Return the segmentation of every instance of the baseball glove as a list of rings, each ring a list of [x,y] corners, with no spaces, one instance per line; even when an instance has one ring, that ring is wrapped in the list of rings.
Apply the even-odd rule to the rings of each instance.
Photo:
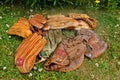
[[[11,35],[15,35],[25,38],[29,37],[32,33],[31,29],[30,31],[30,26],[29,22],[26,18],[20,17],[22,18],[19,18],[17,22],[15,22],[13,26],[6,32]]]
[[[32,26],[31,27],[32,31],[35,32],[39,31],[44,25],[46,23],[46,19],[44,18],[45,17],[39,14],[33,14],[35,15],[31,15],[29,18],[29,21]]]
[[[47,17],[47,22],[43,28],[43,30],[56,29],[69,29],[80,30],[81,28],[94,29],[96,27],[96,23],[94,19],[89,17],[88,15],[84,14],[69,13],[68,16],[62,15],[52,15]]]
[[[52,16],[48,16],[47,22],[45,26],[44,25],[43,30],[56,29],[64,29],[72,26],[76,26],[80,24],[74,19],[69,17],[67,17],[63,15],[50,15]]]
[[[86,28],[86,29],[94,29],[96,27],[96,23],[94,19],[85,14],[70,13],[68,14],[69,17],[73,18],[79,22],[79,26],[78,29],[77,29],[77,27],[76,28],[77,30],[80,30],[81,28]],[[80,28],[80,29],[79,28]]]
[[[77,36],[73,38],[69,38],[62,40],[63,41],[59,43],[52,56],[48,59],[44,65],[44,68],[47,70],[53,70],[62,72],[71,71],[76,69],[79,68],[79,67],[82,63],[84,59],[84,54],[86,50],[86,46],[85,45],[82,41],[83,41],[81,37]]]
[[[49,32],[48,30],[44,36],[47,41],[47,43],[40,53],[39,56],[41,58],[41,60],[40,60],[39,61],[40,63],[41,61],[42,60],[43,61],[42,59],[44,58],[45,61],[53,52],[57,46],[58,43],[62,41],[62,31],[60,30],[49,30]]]
[[[85,43],[87,48],[86,51],[85,55],[90,58],[93,59],[101,55],[102,53],[103,55],[103,53],[107,48],[107,43],[102,40],[94,31],[86,29],[81,29],[81,30],[77,32],[77,35],[81,37],[84,41],[84,43]]]
[[[15,62],[16,66],[19,70],[21,73],[28,73],[33,67],[35,63],[36,59],[36,57],[39,53],[46,43],[46,39],[45,39],[41,36],[36,33],[34,33],[34,34],[29,36],[28,38],[24,39],[17,49],[16,48],[15,58]]]

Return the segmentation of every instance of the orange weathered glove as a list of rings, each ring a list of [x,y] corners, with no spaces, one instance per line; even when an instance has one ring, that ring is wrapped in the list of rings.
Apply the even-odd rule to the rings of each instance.
[[[46,43],[46,39],[45,39],[41,36],[36,33],[33,34],[27,38],[22,41],[22,42],[16,50],[15,57],[15,63],[17,67],[21,73],[28,73],[33,67],[35,63],[36,59],[36,57],[42,49]]]
[[[30,27],[29,21],[25,18],[21,17],[22,18],[19,18],[17,22],[15,22],[13,26],[6,32],[11,35],[16,35],[21,37],[26,38],[32,34],[32,30],[31,32]]]

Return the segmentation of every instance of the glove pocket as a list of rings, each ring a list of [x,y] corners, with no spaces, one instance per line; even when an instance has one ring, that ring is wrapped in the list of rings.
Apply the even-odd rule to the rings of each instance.
[[[48,59],[44,65],[44,68],[47,70],[57,70],[70,64],[69,63],[68,57],[66,53],[62,48],[58,47],[59,48],[56,48],[52,56]]]

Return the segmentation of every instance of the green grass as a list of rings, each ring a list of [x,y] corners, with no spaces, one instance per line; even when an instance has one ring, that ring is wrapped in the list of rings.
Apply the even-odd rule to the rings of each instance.
[[[88,9],[74,8],[71,7],[67,8],[53,8],[41,10],[33,10],[33,12],[30,12],[30,9],[23,9],[23,7],[21,6],[7,7],[9,6],[0,6],[0,17],[3,17],[1,18],[0,19],[0,80],[119,80],[120,78],[120,65],[118,65],[118,62],[120,62],[120,30],[120,12],[119,10],[109,11],[92,10]],[[90,16],[95,19],[96,19],[97,23],[97,26],[95,30],[94,30],[103,40],[107,42],[108,46],[107,50],[99,57],[93,60],[91,60],[85,57],[85,59],[83,63],[80,67],[80,68],[74,71],[70,72],[63,73],[52,71],[46,71],[43,67],[44,62],[39,64],[36,64],[37,70],[34,69],[27,74],[21,74],[16,67],[14,63],[14,59],[15,51],[17,47],[20,43],[22,40],[23,39],[17,36],[10,36],[6,34],[6,32],[13,24],[19,17],[24,17],[28,18],[29,14],[40,13],[46,16],[46,15],[57,14],[66,14],[70,12],[83,13],[89,14],[88,15]],[[38,69],[41,68],[43,69],[42,72],[39,72]],[[29,77],[29,75],[31,72],[33,76]],[[4,71],[3,68],[6,67],[6,68]],[[97,66],[98,64],[98,68]]]

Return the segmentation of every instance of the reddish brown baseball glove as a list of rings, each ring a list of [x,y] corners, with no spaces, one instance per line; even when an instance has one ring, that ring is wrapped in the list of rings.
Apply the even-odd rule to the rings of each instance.
[[[44,18],[45,17],[39,14],[33,14],[35,15],[31,15],[29,18],[29,21],[32,26],[31,27],[32,31],[34,32],[38,31],[43,27],[46,22],[46,19]]]
[[[107,48],[107,43],[102,40],[94,31],[86,29],[81,29],[81,30],[77,32],[78,36],[79,36],[84,40],[84,44],[85,43],[87,48],[86,51],[85,55],[90,58],[93,59],[101,55],[102,53],[103,55],[103,53]]]

